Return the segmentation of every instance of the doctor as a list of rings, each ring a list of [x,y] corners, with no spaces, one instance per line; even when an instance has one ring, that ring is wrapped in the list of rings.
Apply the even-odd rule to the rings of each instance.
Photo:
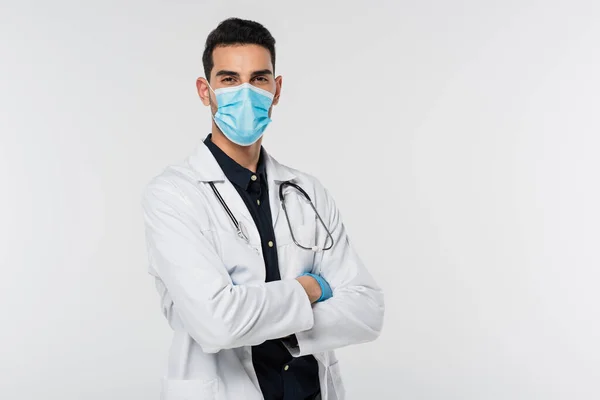
[[[272,106],[279,102],[283,78],[275,75],[275,41],[267,29],[255,22],[233,18],[224,21],[208,36],[203,56],[205,78],[197,79],[197,90],[203,104],[211,108],[213,130],[185,161],[168,167],[147,185],[142,199],[150,272],[155,279],[163,313],[174,332],[168,362],[162,385],[162,400],[304,400],[308,399],[341,400],[346,396],[334,349],[375,340],[382,329],[384,309],[383,294],[353,249],[333,199],[316,178],[277,162],[261,145],[263,133],[271,120]]]

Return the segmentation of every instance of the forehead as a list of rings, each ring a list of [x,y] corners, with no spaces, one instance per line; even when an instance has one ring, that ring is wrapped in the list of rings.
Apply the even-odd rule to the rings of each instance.
[[[214,49],[212,54],[213,62],[213,68],[210,75],[213,75],[220,70],[227,70],[237,72],[241,74],[248,73],[258,70],[268,69],[273,71],[270,52],[265,48],[261,46],[250,44],[252,45],[235,45],[219,46]]]

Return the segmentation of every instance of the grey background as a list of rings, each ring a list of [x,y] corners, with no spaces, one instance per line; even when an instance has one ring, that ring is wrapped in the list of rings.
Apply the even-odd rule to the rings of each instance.
[[[148,274],[139,201],[143,185],[167,164],[185,157],[209,131],[210,116],[195,95],[194,79],[202,74],[201,55],[206,34],[221,20],[232,15],[259,20],[271,30],[278,42],[277,72],[284,76],[283,94],[263,144],[283,163],[316,174],[335,196],[357,250],[386,292],[387,311],[384,331],[379,341],[338,351],[349,399],[600,399],[599,244],[600,235],[599,140],[600,7],[598,1],[431,1],[208,2],[192,1],[1,2],[0,17],[0,260],[1,264],[0,399],[156,399],[170,337]]]

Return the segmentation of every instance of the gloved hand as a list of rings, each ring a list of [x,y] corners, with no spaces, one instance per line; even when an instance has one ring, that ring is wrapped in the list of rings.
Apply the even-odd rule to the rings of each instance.
[[[310,276],[316,280],[319,285],[321,289],[321,296],[315,301],[318,302],[325,301],[333,296],[333,293],[331,288],[327,281],[319,275],[314,274],[310,273],[307,272],[300,275],[301,276]]]

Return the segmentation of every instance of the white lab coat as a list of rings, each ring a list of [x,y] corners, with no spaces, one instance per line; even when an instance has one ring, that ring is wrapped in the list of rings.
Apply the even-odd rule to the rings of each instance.
[[[297,334],[298,348],[287,348],[294,357],[313,354],[318,362],[322,400],[344,400],[345,393],[334,349],[373,340],[378,337],[382,328],[384,309],[383,294],[353,249],[333,199],[315,177],[280,164],[266,153],[266,163],[270,205],[276,240],[281,280],[265,284],[265,269],[258,231],[246,206],[206,146],[202,142],[194,153],[182,163],[168,167],[147,185],[142,199],[149,259],[149,271],[155,278],[163,313],[174,332],[165,376],[162,381],[162,400],[259,400],[263,398],[252,362],[251,347],[267,340]],[[280,183],[288,180],[297,183],[308,193],[335,239],[333,249],[317,253],[299,248],[293,243],[278,195]],[[285,191],[287,208],[297,241],[305,246],[318,245],[325,248],[326,234],[308,203],[289,186]],[[303,288],[295,278],[305,271],[322,275],[333,289],[333,298],[311,305]],[[238,236],[232,222],[208,184],[212,181],[248,235],[249,243]]]

